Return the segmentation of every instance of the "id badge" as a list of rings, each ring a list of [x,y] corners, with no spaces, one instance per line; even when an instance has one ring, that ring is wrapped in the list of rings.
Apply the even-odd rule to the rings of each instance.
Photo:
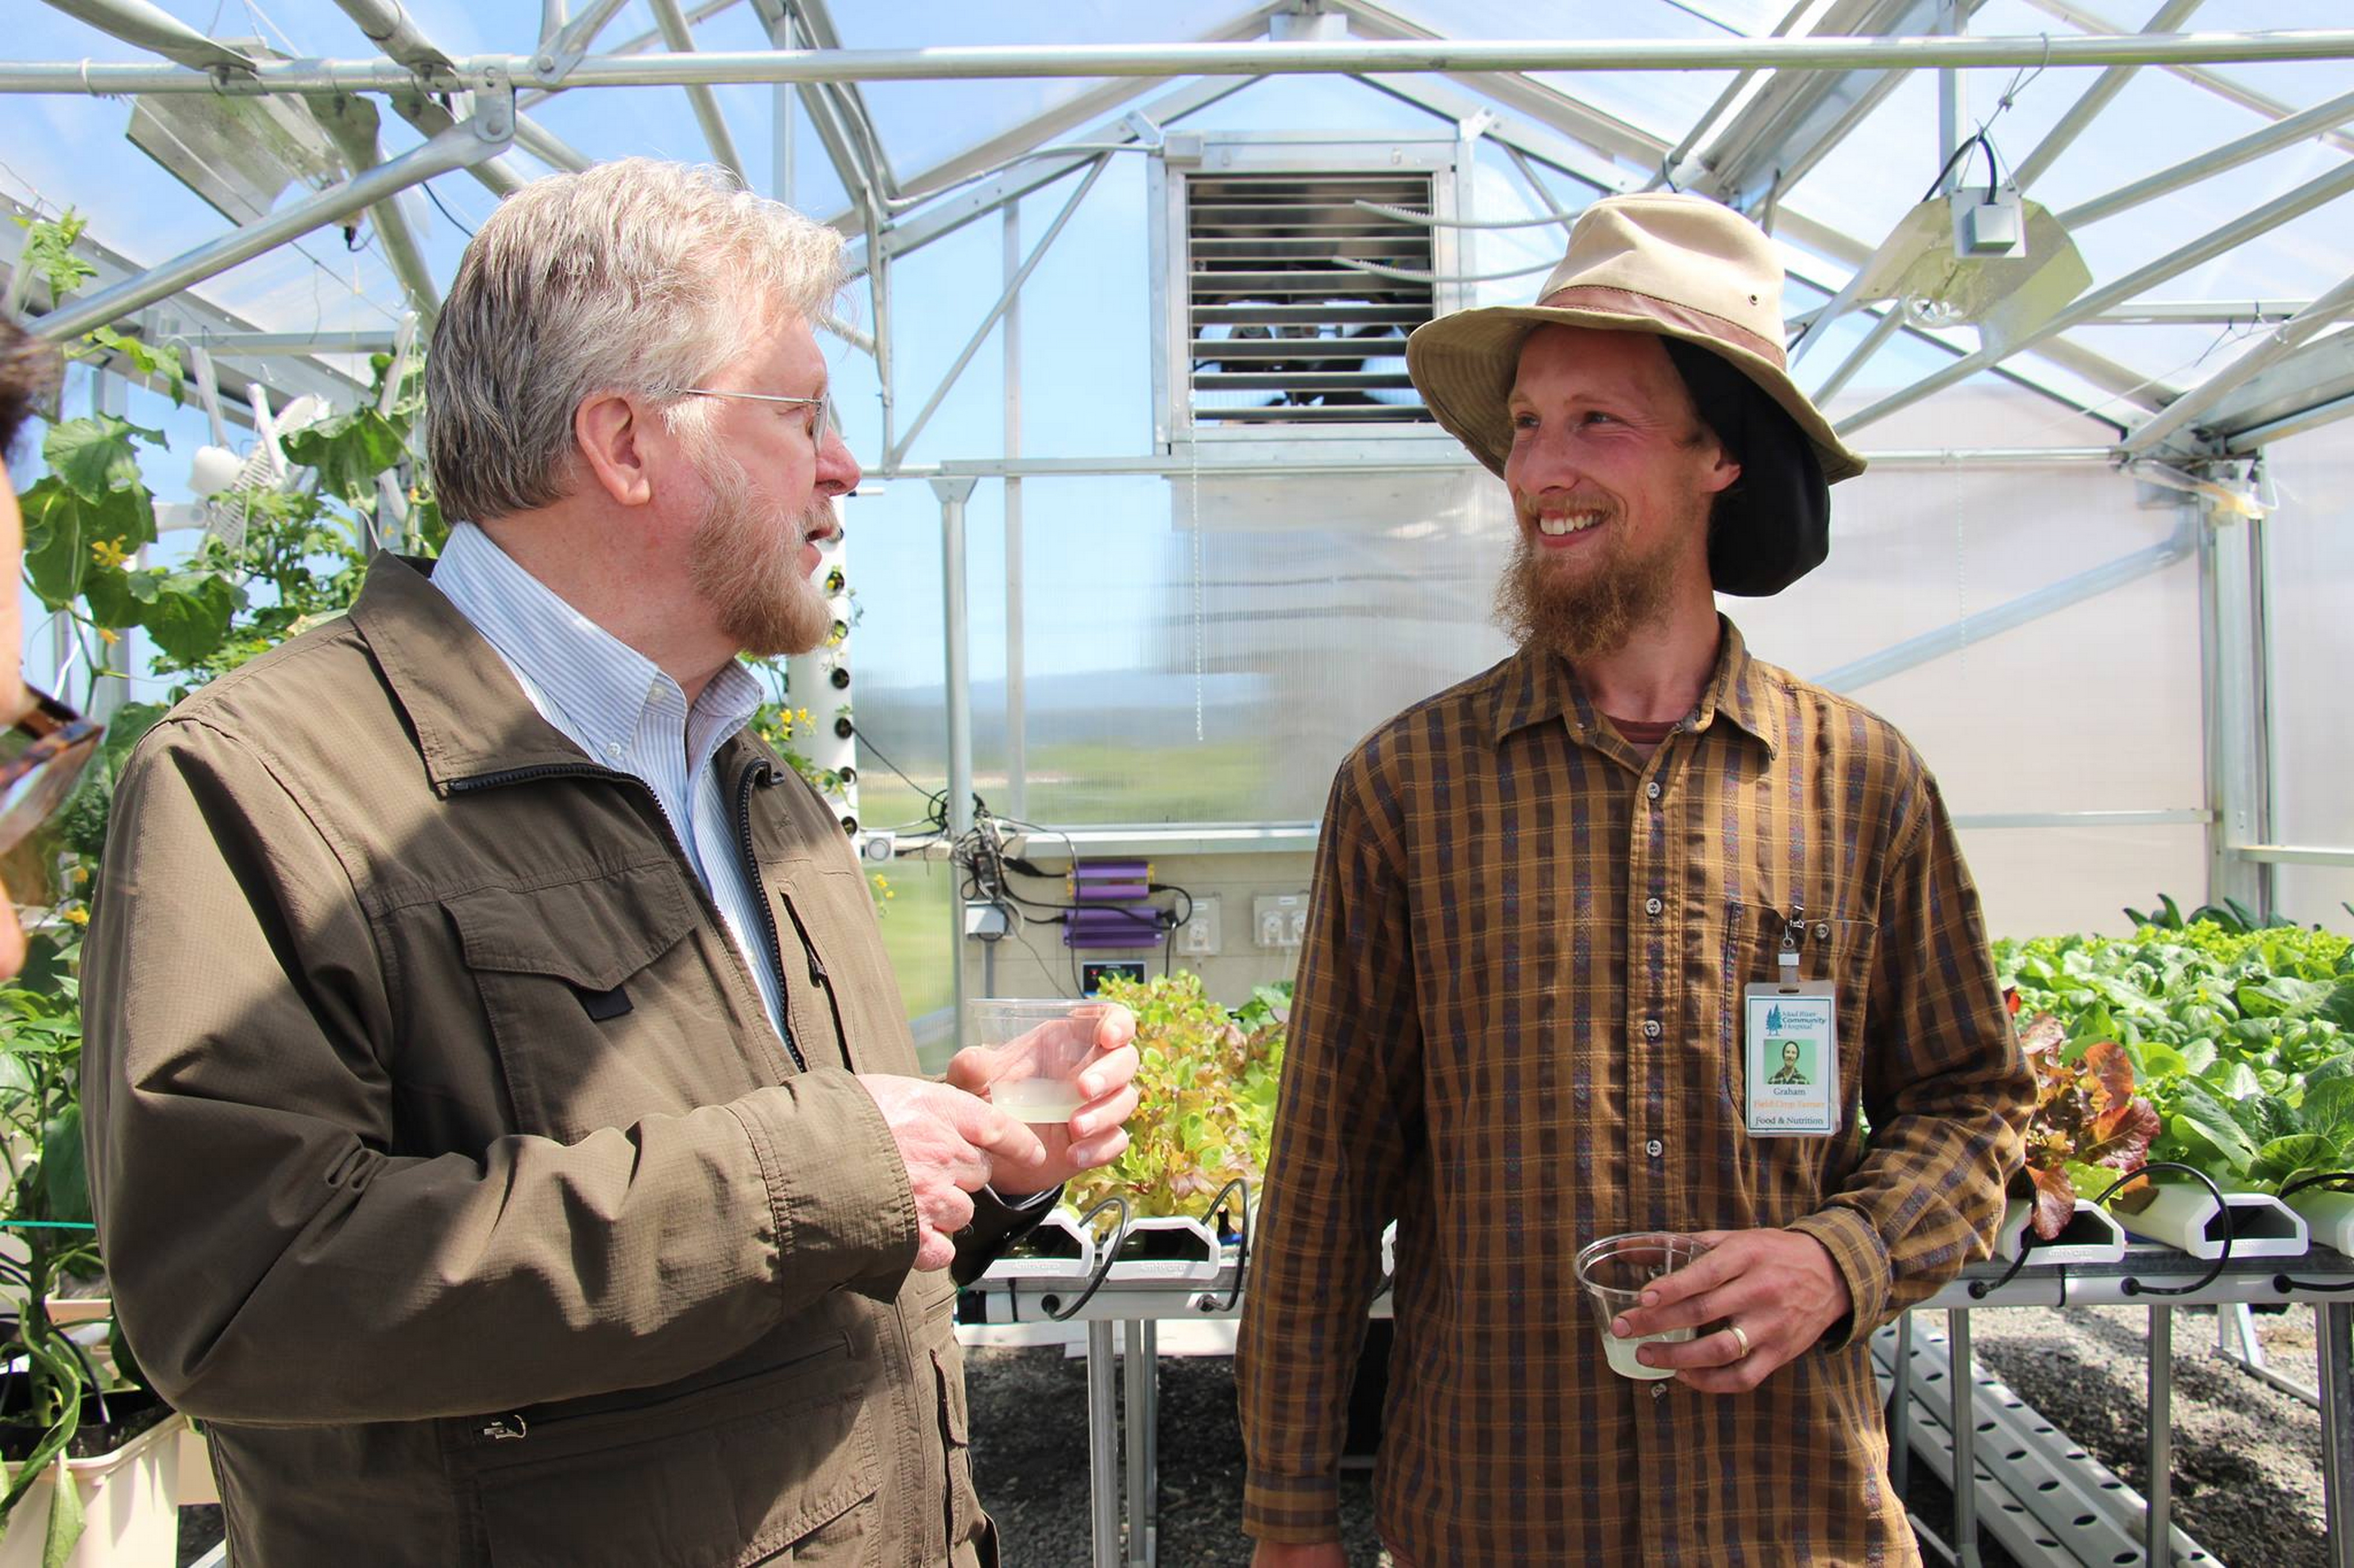
[[[1839,1131],[1842,1105],[1838,1073],[1836,984],[1829,981],[1786,979],[1781,983],[1750,984],[1744,988],[1745,1128],[1751,1137],[1825,1136]]]

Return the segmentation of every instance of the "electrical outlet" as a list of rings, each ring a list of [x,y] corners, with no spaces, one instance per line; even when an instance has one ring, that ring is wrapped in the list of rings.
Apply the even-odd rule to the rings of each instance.
[[[1257,947],[1273,949],[1296,949],[1304,944],[1309,909],[1309,894],[1257,895],[1253,898],[1253,925]]]
[[[1220,901],[1216,895],[1204,895],[1193,900],[1190,919],[1177,930],[1177,951],[1184,956],[1204,958],[1216,956],[1220,949]]]

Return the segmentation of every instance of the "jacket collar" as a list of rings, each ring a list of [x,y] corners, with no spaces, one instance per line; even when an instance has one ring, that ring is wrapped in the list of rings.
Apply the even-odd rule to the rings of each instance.
[[[1490,683],[1492,735],[1499,743],[1520,729],[1559,719],[1583,742],[1590,745],[1602,721],[1568,661],[1550,649],[1526,644],[1498,668]],[[1766,746],[1769,758],[1778,757],[1783,739],[1778,705],[1773,701],[1769,668],[1751,656],[1736,626],[1720,615],[1721,638],[1716,666],[1702,695],[1691,727],[1705,733],[1721,715]]]
[[[579,748],[542,718],[496,652],[429,580],[431,563],[385,554],[376,556],[350,615],[411,726],[433,787],[443,793],[454,783],[523,768],[551,766],[578,767],[589,763]]]

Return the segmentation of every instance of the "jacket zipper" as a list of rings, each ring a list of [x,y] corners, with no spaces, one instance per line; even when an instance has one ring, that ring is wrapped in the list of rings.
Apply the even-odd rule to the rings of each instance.
[[[806,1072],[807,1063],[792,1035],[785,991],[785,967],[779,931],[770,897],[762,878],[755,853],[750,819],[750,799],[756,786],[773,782],[774,774],[769,763],[757,759],[748,764],[739,776],[736,814],[739,853],[744,870],[758,897],[764,929],[780,994],[780,1011],[789,1015],[779,1019],[781,1035],[798,1067]],[[812,984],[823,983],[813,965]]]
[[[822,990],[826,999],[837,1037],[837,1044],[845,1063],[849,1061],[845,1031],[837,996],[808,931],[790,895],[782,895],[782,900],[807,956],[811,984]]]
[[[446,787],[453,794],[557,778],[595,778],[632,787],[652,800],[666,840],[680,864],[692,865],[669,816],[651,787],[634,775],[589,764],[544,764],[452,780]],[[774,916],[768,910],[765,893],[761,900],[779,990],[780,1011],[788,1010],[789,998]],[[716,930],[726,931],[725,916],[699,877],[687,877]],[[749,774],[766,765],[755,762],[748,769],[744,791],[739,796],[740,831],[749,865],[749,824],[748,810]],[[789,1027],[782,1031],[784,1047],[797,1070],[807,1072],[807,1064],[791,1039]],[[757,1000],[759,994],[756,982],[752,988]]]

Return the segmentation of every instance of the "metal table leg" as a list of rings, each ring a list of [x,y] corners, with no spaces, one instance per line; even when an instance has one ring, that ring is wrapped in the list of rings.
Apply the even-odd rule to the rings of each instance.
[[[1890,1449],[1889,1467],[1893,1490],[1901,1500],[1909,1490],[1911,1399],[1910,1364],[1914,1336],[1913,1312],[1902,1311],[1896,1319],[1893,1383],[1886,1423]]]
[[[1110,1319],[1090,1319],[1087,1324],[1087,1370],[1092,1561],[1095,1568],[1121,1568],[1120,1509],[1119,1452],[1119,1433],[1118,1414],[1113,1325]]]
[[[1952,1490],[1954,1509],[1954,1550],[1961,1568],[1980,1568],[1981,1559],[1978,1540],[1975,1381],[1967,1309],[1948,1310],[1949,1427],[1952,1442]]]
[[[1123,1356],[1126,1498],[1128,1533],[1125,1562],[1129,1568],[1152,1568],[1152,1528],[1155,1478],[1152,1473],[1152,1430],[1156,1414],[1157,1356],[1155,1324],[1149,1320],[1129,1320],[1124,1324]]]
[[[2171,1562],[2170,1510],[2172,1341],[2173,1308],[2153,1305],[2148,1310],[2149,1469],[2144,1561],[2157,1568],[2163,1568]]]
[[[2317,1305],[2317,1358],[2320,1387],[2327,1560],[2332,1568],[2354,1568],[2354,1305],[2340,1298]]]

